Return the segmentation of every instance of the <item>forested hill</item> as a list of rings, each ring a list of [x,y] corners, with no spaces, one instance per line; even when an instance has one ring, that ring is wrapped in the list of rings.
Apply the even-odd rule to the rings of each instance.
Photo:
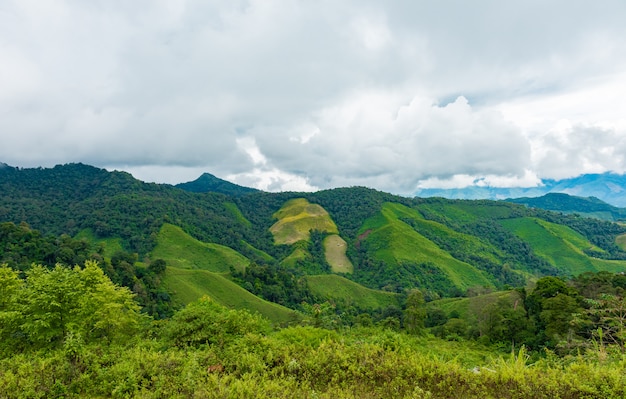
[[[626,228],[615,223],[562,214],[505,202],[406,198],[363,187],[340,188],[312,193],[276,193],[252,192],[242,196],[210,192],[194,193],[169,185],[144,183],[123,172],[112,172],[82,164],[69,164],[47,169],[0,168],[0,222],[26,223],[43,234],[91,237],[95,240],[119,240],[122,249],[137,254],[137,259],[163,257],[168,263],[170,289],[192,289],[199,294],[208,290],[208,285],[197,287],[198,281],[227,283],[223,273],[232,270],[226,277],[263,299],[291,306],[306,296],[328,293],[323,284],[339,284],[347,290],[355,282],[372,289],[401,293],[412,288],[421,288],[429,298],[460,295],[473,287],[522,287],[530,280],[547,275],[575,275],[589,271],[626,271],[626,253],[616,244],[622,242]],[[331,278],[310,280],[310,289],[318,293],[305,291],[301,278],[309,275],[325,275]],[[303,292],[291,297],[286,286]],[[199,274],[198,268],[221,275]],[[345,298],[334,298],[349,303],[355,302],[345,294]],[[197,257],[191,249],[197,247]]]

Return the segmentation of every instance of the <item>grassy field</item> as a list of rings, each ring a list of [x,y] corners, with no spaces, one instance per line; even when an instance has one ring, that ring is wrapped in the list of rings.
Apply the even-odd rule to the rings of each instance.
[[[567,274],[571,273],[575,275],[589,271],[593,272],[603,270],[614,272],[626,271],[626,261],[608,261],[589,257],[582,251],[586,249],[600,250],[579,234],[568,227],[554,224],[534,218],[525,217],[500,221],[503,226],[530,244],[536,254],[545,259],[560,270]]]
[[[231,248],[216,244],[200,242],[187,234],[179,227],[169,224],[164,224],[159,233],[157,239],[157,245],[151,253],[151,258],[161,258],[165,260],[169,266],[186,269],[202,269],[214,272],[228,272],[231,265],[238,270],[242,270],[249,264],[249,260]]]
[[[415,231],[412,227],[400,220],[401,217],[422,218],[417,211],[399,204],[386,203],[379,214],[367,220],[361,229],[360,234],[369,232],[366,239],[369,247],[374,250],[375,257],[389,264],[413,263],[417,264],[429,262],[434,264],[446,274],[456,287],[463,289],[475,286],[494,286],[487,277],[480,271],[467,263],[459,261],[422,235]]]
[[[224,205],[236,218],[239,222],[248,227],[251,226],[251,222],[245,218],[245,217],[235,203],[229,202],[225,202]]]
[[[325,256],[326,260],[331,267],[331,270],[335,273],[353,273],[353,265],[346,255],[347,243],[338,235],[333,234],[326,237],[323,243]]]
[[[391,305],[399,306],[398,299],[398,294],[370,289],[362,286],[359,284],[338,275],[317,275],[315,276],[307,276],[307,281],[312,292],[326,298],[339,301],[346,304],[353,304],[365,309],[374,309],[385,308]]]
[[[175,302],[184,305],[207,295],[217,302],[228,307],[238,309],[247,309],[261,314],[277,324],[285,325],[299,319],[298,313],[280,305],[266,301],[252,294],[228,279],[223,275],[203,270],[194,270],[177,268],[168,266],[163,281],[167,290],[173,293]]]
[[[275,244],[292,244],[298,241],[309,239],[309,230],[315,230],[331,233],[338,233],[337,227],[327,212],[319,205],[309,203],[306,199],[298,198],[286,202],[273,216],[279,220],[269,229],[274,236]]]
[[[309,255],[308,251],[302,248],[295,248],[293,252],[291,254],[281,261],[281,265],[292,268],[296,266],[297,262],[301,260],[305,260]]]

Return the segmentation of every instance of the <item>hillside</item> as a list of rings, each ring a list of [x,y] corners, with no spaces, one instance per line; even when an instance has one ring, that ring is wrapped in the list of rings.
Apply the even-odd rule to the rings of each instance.
[[[167,265],[164,279],[146,280],[146,285],[160,283],[171,290],[173,300],[184,303],[203,294],[223,295],[216,286],[240,287],[262,299],[297,308],[302,302],[336,300],[339,292],[355,292],[353,286],[402,294],[413,288],[420,288],[428,299],[461,295],[475,287],[521,287],[545,275],[574,275],[589,271],[626,271],[626,252],[615,244],[622,243],[626,227],[605,221],[557,213],[507,202],[406,198],[362,187],[342,188],[311,193],[278,193],[250,192],[246,196],[190,192],[168,185],[146,184],[123,172],[111,172],[81,164],[69,164],[47,169],[20,169],[8,167],[0,169],[0,222],[25,223],[45,234],[78,236],[95,247],[105,245],[129,253],[120,255],[102,251],[106,259],[115,257],[111,273],[133,288],[133,275],[144,280],[144,267],[161,258]],[[338,288],[332,291],[314,284],[307,288],[304,276],[311,282],[318,280]],[[219,301],[229,306],[241,306],[235,300],[238,294]],[[135,270],[112,270],[135,262]],[[153,286],[153,298],[161,296]]]

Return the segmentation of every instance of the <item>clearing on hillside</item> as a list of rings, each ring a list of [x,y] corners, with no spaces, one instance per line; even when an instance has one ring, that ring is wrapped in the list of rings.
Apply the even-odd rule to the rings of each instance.
[[[168,291],[172,292],[174,300],[179,304],[185,305],[207,295],[217,302],[228,307],[238,309],[246,309],[254,312],[258,312],[277,324],[288,324],[299,319],[298,313],[281,305],[264,300],[252,294],[220,274],[198,269],[184,269],[167,266],[163,282]]]
[[[326,260],[331,267],[331,270],[335,273],[353,273],[353,266],[349,259],[346,257],[347,243],[338,235],[334,234],[326,237],[323,242],[324,248],[324,252]]]
[[[317,204],[312,204],[303,198],[297,198],[286,202],[273,216],[279,220],[270,228],[270,232],[274,235],[275,244],[291,244],[303,240],[309,240],[310,236],[309,232],[312,230],[331,233],[338,233],[337,227],[326,210]]]
[[[357,305],[363,309],[382,309],[391,306],[400,306],[400,295],[396,293],[388,292],[367,288],[342,276],[334,275],[316,275],[306,277],[308,283],[311,290],[317,295],[337,301],[347,305]]]
[[[186,269],[202,269],[214,272],[227,273],[232,265],[236,270],[242,271],[250,262],[247,258],[230,248],[222,245],[211,243],[205,243],[197,240],[186,233],[180,227],[169,224],[164,224],[157,237],[157,245],[150,255],[154,258],[161,258],[165,260],[169,266]]]

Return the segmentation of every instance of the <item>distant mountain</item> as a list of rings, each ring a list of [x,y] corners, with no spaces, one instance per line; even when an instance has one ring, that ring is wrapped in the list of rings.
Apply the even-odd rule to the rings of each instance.
[[[230,195],[237,197],[259,191],[259,190],[252,188],[241,186],[216,177],[213,175],[208,173],[204,173],[196,180],[189,182],[177,184],[176,187],[180,188],[187,191],[199,193],[212,192],[220,193]]]
[[[573,196],[586,197],[595,197],[609,204],[619,207],[626,207],[626,175],[610,173],[602,174],[586,174],[573,178],[560,180],[542,179],[542,186],[525,188],[521,187],[509,188],[487,187],[472,186],[458,189],[420,189],[414,194],[419,197],[440,197],[452,199],[487,199],[500,200],[509,198],[532,197],[538,197],[550,193],[565,193]]]
[[[512,199],[507,199],[506,201],[525,205],[532,208],[537,208],[567,213],[576,213],[582,216],[592,217],[605,220],[614,221],[626,219],[626,209],[615,207],[595,197],[583,197],[573,196],[562,193],[549,193],[540,197],[527,197]]]

